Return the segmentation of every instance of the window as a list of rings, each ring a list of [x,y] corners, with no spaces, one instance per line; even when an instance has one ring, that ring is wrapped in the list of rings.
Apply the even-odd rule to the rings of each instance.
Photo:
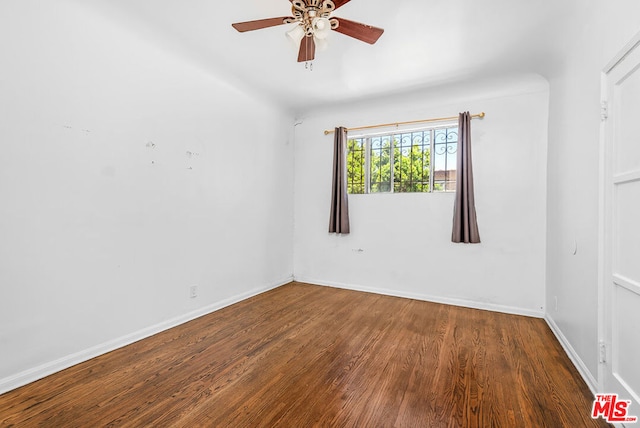
[[[444,192],[455,191],[457,156],[458,127],[441,127],[381,134],[373,134],[348,138],[347,146],[347,181],[348,193],[355,194],[393,192]]]

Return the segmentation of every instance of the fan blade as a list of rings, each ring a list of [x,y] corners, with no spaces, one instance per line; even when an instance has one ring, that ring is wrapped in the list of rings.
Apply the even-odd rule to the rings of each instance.
[[[288,18],[295,19],[291,17],[279,17],[275,18],[270,18],[266,19],[243,22],[231,24],[237,31],[242,32],[251,31],[271,27],[280,25],[284,24],[284,20]]]
[[[349,2],[351,0],[333,0],[334,6],[335,4],[335,8],[334,10],[339,8]]]
[[[342,18],[334,18],[339,22],[339,26],[333,31],[336,31],[370,44],[374,44],[384,32],[384,29],[371,26]]]
[[[300,43],[300,47],[298,59],[298,62],[304,62],[313,60],[315,56],[315,42],[313,37],[304,36]]]

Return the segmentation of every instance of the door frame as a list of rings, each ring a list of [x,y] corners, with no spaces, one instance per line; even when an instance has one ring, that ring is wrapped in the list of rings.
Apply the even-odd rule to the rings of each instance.
[[[599,191],[598,270],[598,341],[599,347],[598,382],[598,392],[603,393],[614,392],[604,390],[607,378],[607,371],[612,367],[603,360],[610,362],[612,357],[611,350],[612,339],[609,335],[609,300],[607,294],[613,272],[612,261],[612,207],[613,196],[612,185],[613,166],[611,157],[613,141],[613,135],[609,134],[608,117],[610,105],[609,94],[611,90],[608,77],[615,67],[636,49],[640,50],[640,31],[611,59],[601,72],[601,99],[602,110],[600,128],[599,166]]]

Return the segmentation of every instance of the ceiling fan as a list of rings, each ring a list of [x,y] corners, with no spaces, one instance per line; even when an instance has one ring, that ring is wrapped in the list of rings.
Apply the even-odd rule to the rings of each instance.
[[[331,30],[338,32],[373,45],[385,30],[379,28],[338,17],[331,17],[332,12],[349,2],[351,0],[289,0],[292,5],[292,16],[288,16],[249,21],[231,24],[237,31],[244,32],[286,24],[294,23],[298,25],[286,33],[294,42],[299,44],[298,62],[313,61],[317,45],[320,49],[326,46],[326,38]]]

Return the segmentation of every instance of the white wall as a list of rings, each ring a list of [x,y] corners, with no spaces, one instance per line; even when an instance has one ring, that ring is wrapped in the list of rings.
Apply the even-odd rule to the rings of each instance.
[[[375,101],[308,112],[295,128],[295,202],[294,275],[297,280],[309,282],[541,316],[544,312],[547,123],[548,117],[548,85],[540,76],[516,76],[449,86]],[[454,244],[450,242],[454,194],[378,194],[349,196],[351,234],[342,237],[327,233],[330,197],[333,136],[324,136],[323,130],[342,125],[346,127],[456,115],[465,110],[475,113],[486,111],[486,119],[472,121],[472,138],[477,211],[482,245]]]
[[[585,5],[582,1],[575,9],[574,19],[567,23],[565,36],[558,42],[566,45],[566,55],[557,70],[547,76],[550,83],[549,156],[548,164],[547,297],[548,318],[572,350],[572,355],[592,388],[597,390],[598,362],[598,216],[600,99],[600,76],[604,67],[640,29],[640,3],[634,0],[596,1]]]
[[[80,2],[19,0],[0,2],[0,392],[55,370],[212,309],[291,280],[292,269],[293,117],[272,105],[244,93],[83,7]],[[199,297],[189,299],[189,286],[199,286]]]

